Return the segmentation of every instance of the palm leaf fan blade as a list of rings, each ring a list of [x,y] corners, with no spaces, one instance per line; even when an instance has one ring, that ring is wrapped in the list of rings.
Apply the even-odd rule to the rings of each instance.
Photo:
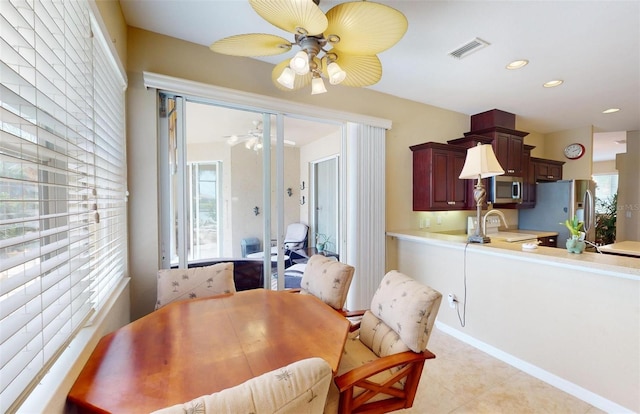
[[[328,22],[327,18],[320,8],[311,0],[249,0],[250,4],[257,13],[268,22],[279,28],[288,32],[301,34],[316,35],[323,33],[327,27]],[[299,28],[303,28],[307,33],[300,33]]]
[[[241,34],[224,38],[213,43],[210,47],[211,50],[218,53],[234,56],[269,56],[284,53],[290,50],[292,45],[289,41],[279,36],[267,34]]]
[[[334,48],[330,52],[335,54],[337,57],[336,63],[340,65],[341,69],[345,71],[347,75],[341,85],[353,87],[363,87],[372,85],[376,83],[381,79],[382,73],[382,66],[379,58],[375,55],[367,56],[347,54],[340,50]],[[326,66],[326,61],[323,59],[323,72],[327,78],[329,77]]]
[[[388,6],[373,2],[361,1],[338,4],[327,12],[328,26],[324,33],[328,39],[333,35],[339,36],[340,40],[336,45],[344,52],[352,54],[365,55],[374,55],[391,47],[399,41],[407,31],[408,25],[407,19],[401,12]]]

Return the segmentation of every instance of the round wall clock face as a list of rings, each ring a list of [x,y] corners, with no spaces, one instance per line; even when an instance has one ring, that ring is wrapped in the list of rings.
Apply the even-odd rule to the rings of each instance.
[[[578,143],[574,143],[566,146],[564,150],[564,155],[569,159],[577,159],[584,155],[585,149],[585,148],[582,144]]]

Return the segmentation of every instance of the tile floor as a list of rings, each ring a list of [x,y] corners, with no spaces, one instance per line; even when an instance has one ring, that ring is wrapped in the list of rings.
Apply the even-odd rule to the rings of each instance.
[[[429,340],[428,348],[437,356],[435,360],[426,360],[418,392],[412,408],[398,411],[398,413],[432,414],[447,413],[466,413],[509,414],[532,413],[568,414],[572,413],[591,414],[604,412],[479,350],[435,328]]]

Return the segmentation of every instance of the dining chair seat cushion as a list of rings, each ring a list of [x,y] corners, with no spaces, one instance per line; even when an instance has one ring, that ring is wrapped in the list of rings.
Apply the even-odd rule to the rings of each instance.
[[[253,413],[257,414],[286,413],[296,414],[301,413],[323,413],[330,383],[333,382],[333,373],[328,363],[320,358],[309,358],[298,361],[276,370],[268,372],[245,382],[239,385],[210,395],[199,397],[183,404],[179,404],[156,411],[151,414],[215,413],[220,414]]]
[[[156,309],[175,301],[189,299],[207,297],[227,293],[236,293],[234,281],[234,265],[232,262],[216,263],[210,266],[196,267],[185,269],[159,269],[157,276],[157,296]]]
[[[330,306],[338,310],[343,308],[355,269],[354,267],[338,261],[332,258],[321,255],[313,255],[307,263],[300,283],[301,293],[311,294],[317,297]]]
[[[338,376],[350,371],[367,363],[378,359],[380,357],[360,340],[357,335],[350,335],[345,344],[338,371]],[[334,413],[338,412],[340,392],[333,381],[329,389],[325,408],[325,414]],[[377,383],[383,383],[400,369],[396,367],[391,369],[388,369],[368,378]],[[397,352],[402,352],[409,349],[400,341],[396,341]],[[379,394],[371,399],[370,402],[383,400],[390,397],[385,394]],[[364,388],[355,387],[353,393],[354,398],[363,392]],[[405,382],[404,378],[398,383],[393,385],[394,388],[401,388]],[[397,353],[392,351],[394,344],[389,347],[390,353]],[[389,337],[389,335],[381,335],[385,337]],[[365,322],[365,316],[362,321]],[[373,319],[369,318],[372,323]],[[375,316],[371,315],[376,320]]]
[[[371,306],[371,312],[397,333],[401,340],[414,352],[422,352],[426,347],[440,304],[442,297],[441,293],[393,269],[385,275],[372,299]]]

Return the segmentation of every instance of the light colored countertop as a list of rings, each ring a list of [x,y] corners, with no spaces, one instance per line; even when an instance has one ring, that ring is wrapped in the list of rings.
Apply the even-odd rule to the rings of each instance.
[[[396,230],[387,232],[388,236],[419,243],[439,245],[447,245],[454,248],[479,250],[483,250],[487,253],[502,256],[507,255],[523,260],[552,263],[562,266],[584,268],[585,271],[611,274],[610,275],[640,280],[640,258],[620,256],[590,252],[579,254],[569,253],[566,249],[540,246],[533,250],[523,250],[521,242],[505,242],[498,239],[493,239],[488,244],[467,243],[467,235],[460,232],[438,233],[419,230]],[[539,237],[555,236],[558,233],[534,232]],[[533,231],[521,230],[525,233],[533,233]],[[508,229],[509,233],[518,231]]]
[[[623,241],[600,247],[603,252],[608,252],[616,254],[621,254],[635,256],[640,257],[640,241]]]

